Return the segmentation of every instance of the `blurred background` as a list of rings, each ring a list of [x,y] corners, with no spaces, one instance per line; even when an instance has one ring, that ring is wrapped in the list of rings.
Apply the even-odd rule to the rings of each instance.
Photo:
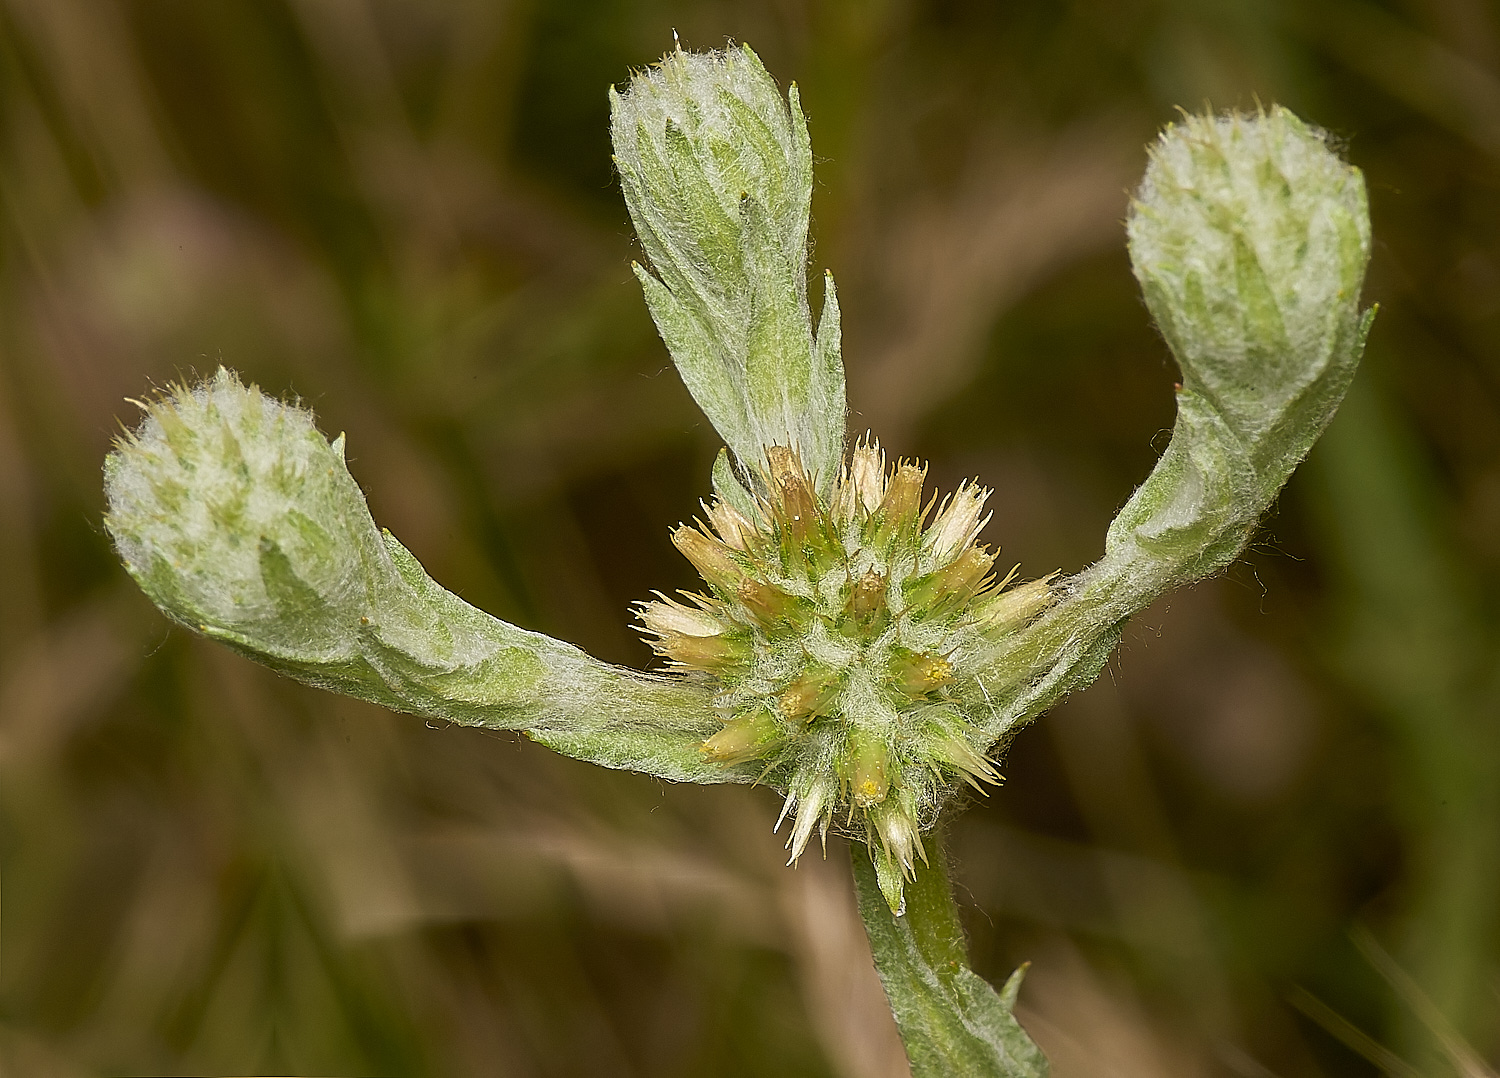
[[[993,979],[1030,960],[1021,1014],[1062,1077],[1483,1075],[1500,1057],[1500,10],[1483,0],[739,0],[0,0],[0,1066],[11,1075],[177,1074],[896,1077],[906,1072],[852,905],[843,845],[786,870],[771,791],[676,786],[561,759],[513,735],[443,727],[301,688],[166,624],[120,569],[101,531],[100,464],[135,395],[221,363],[315,408],[327,433],[343,432],[374,511],[444,584],[488,611],[630,665],[650,658],[627,624],[630,601],[695,581],[665,536],[696,510],[718,442],[673,373],[627,266],[636,251],[609,158],[605,89],[671,47],[750,41],[779,80],[799,82],[817,153],[813,264],[839,276],[854,428],[930,461],[940,488],[975,474],[997,489],[988,539],[1028,575],[1080,568],[1100,554],[1104,527],[1166,443],[1175,373],[1130,277],[1121,223],[1150,138],[1177,110],[1280,102],[1331,131],[1369,180],[1376,242],[1366,299],[1383,307],[1351,397],[1240,565],[1139,617],[1104,676],[1019,737],[1001,789],[971,805],[949,832],[977,968]]]

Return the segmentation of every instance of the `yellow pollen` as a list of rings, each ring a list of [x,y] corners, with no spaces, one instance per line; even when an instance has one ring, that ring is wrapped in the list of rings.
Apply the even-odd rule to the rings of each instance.
[[[810,723],[816,716],[815,706],[818,694],[816,690],[809,686],[794,686],[782,694],[778,700],[778,707],[786,718],[793,721],[804,720]]]

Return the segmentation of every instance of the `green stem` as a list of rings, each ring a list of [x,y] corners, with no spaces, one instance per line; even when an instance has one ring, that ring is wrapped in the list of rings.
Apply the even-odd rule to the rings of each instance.
[[[941,834],[937,830],[924,837],[931,864],[919,866],[905,890],[905,909],[900,916],[893,915],[879,887],[869,850],[861,843],[850,844],[859,909],[867,931],[875,964],[908,1054],[914,1078],[945,1078],[954,1074],[984,1078],[1046,1078],[1048,1063],[1012,1014],[1025,967],[1016,970],[999,993],[969,968],[965,941],[951,887]]]

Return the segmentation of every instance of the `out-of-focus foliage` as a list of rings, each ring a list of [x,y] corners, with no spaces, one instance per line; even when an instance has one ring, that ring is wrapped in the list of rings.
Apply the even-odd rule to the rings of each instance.
[[[717,446],[661,349],[632,277],[629,221],[609,164],[606,86],[670,47],[752,40],[772,72],[797,79],[816,142],[814,256],[839,274],[851,408],[894,450],[930,457],[939,486],[982,475],[1000,509],[986,536],[1033,575],[1094,560],[1104,525],[1150,466],[1172,413],[1172,370],[1130,278],[1121,223],[1150,138],[1177,105],[1281,103],[1339,135],[1369,182],[1376,249],[1366,296],[1384,307],[1353,393],[1244,564],[1145,615],[1104,678],[1017,741],[1006,786],[959,819],[950,836],[979,970],[995,978],[1033,959],[1019,1012],[1062,1074],[1372,1076],[1375,1044],[1433,1075],[1500,1051],[1500,75],[1500,17],[1482,2],[684,3],[247,0],[2,0],[0,21],[0,1057],[16,1073],[678,1074],[899,1075],[899,1049],[868,960],[841,856],[783,869],[764,790],[676,787],[578,764],[501,734],[436,728],[291,684],[166,625],[118,567],[100,528],[99,461],[145,383],[228,362],[267,388],[295,390],[359,448],[350,465],[376,512],[443,584],[505,619],[574,641],[607,660],[646,664],[625,606],[653,588],[692,584],[666,530],[695,512]]]

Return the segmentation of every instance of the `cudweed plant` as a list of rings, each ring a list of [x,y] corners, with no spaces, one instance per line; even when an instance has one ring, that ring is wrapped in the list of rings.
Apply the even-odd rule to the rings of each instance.
[[[378,529],[345,465],[343,435],[329,444],[304,408],[270,398],[226,370],[158,398],[105,462],[109,530],[127,570],[169,617],[291,677],[397,709],[471,725],[515,730],[574,758],[678,781],[760,783],[783,793],[792,862],[831,830],[851,839],[861,915],[915,1075],[1045,1075],[1046,1061],[1012,1016],[1020,971],[998,993],[969,969],[938,834],[957,790],[999,782],[998,759],[1018,729],[1099,673],[1128,619],[1165,591],[1223,570],[1244,548],[1264,511],[1332,417],[1354,372],[1373,313],[1357,306],[1370,240],[1363,179],[1288,110],[1187,118],[1161,134],[1126,223],[1134,272],[1182,374],[1173,436],[1158,464],[1109,526],[1103,558],[1078,574],[1014,583],[980,542],[989,491],[969,482],[945,497],[927,493],[923,464],[888,456],[870,436],[849,445],[837,294],[828,275],[815,325],[805,284],[813,156],[795,85],[785,97],[749,47],[717,53],[675,52],[610,96],[616,168],[647,262],[635,267],[653,317],[686,385],[724,440],[702,519],[676,528],[671,541],[703,576],[703,591],[643,600],[637,617],[667,669],[649,674],[607,666],[565,643],[495,620],[436,584],[391,533]]]

